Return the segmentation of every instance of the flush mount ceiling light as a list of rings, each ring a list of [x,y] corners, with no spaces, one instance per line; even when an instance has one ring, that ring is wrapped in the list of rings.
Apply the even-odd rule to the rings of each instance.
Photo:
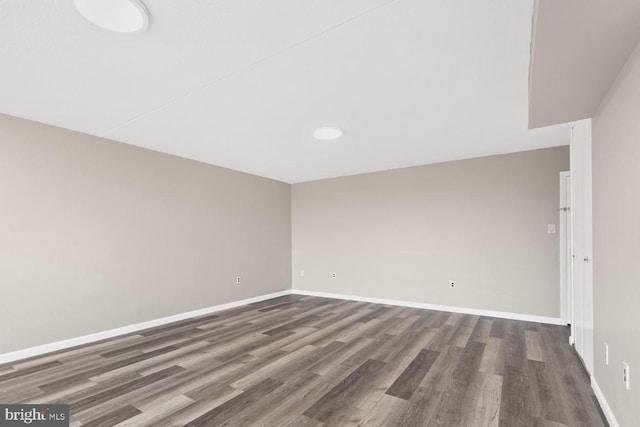
[[[139,0],[74,0],[75,6],[79,13],[90,22],[97,26],[107,30],[119,33],[137,33],[146,30],[149,24],[149,15],[147,10],[143,3]]]
[[[335,127],[319,127],[313,131],[313,137],[318,140],[334,140],[340,138],[343,134],[342,129]]]

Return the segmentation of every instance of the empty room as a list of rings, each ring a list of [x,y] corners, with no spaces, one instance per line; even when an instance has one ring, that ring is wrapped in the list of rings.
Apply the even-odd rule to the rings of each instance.
[[[231,426],[295,427],[299,426],[638,427],[640,421],[640,275],[640,1],[631,0],[0,0],[0,426]]]

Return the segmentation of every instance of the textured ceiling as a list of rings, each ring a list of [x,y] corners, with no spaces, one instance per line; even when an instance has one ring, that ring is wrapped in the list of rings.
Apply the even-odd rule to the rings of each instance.
[[[188,0],[145,0],[152,19],[149,31],[138,35],[112,34],[89,24],[74,10],[72,0],[42,1],[0,0],[0,112],[6,113],[184,157],[289,182],[294,182],[568,144],[567,125],[527,130],[527,87],[533,1],[493,0]],[[332,124],[346,130],[340,142],[316,142],[310,137],[313,128]]]

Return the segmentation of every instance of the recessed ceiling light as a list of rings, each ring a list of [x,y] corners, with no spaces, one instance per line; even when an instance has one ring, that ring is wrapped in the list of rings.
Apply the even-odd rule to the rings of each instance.
[[[95,25],[107,30],[120,33],[134,33],[146,30],[149,24],[149,15],[147,10],[143,3],[139,0],[74,0],[75,6],[78,11],[82,16]]]
[[[335,127],[319,127],[313,131],[313,138],[320,140],[334,140],[340,138],[343,134],[342,129]]]

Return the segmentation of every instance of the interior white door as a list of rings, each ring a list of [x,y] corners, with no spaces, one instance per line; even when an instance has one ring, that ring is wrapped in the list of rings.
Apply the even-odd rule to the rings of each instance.
[[[573,260],[572,256],[573,252],[572,244],[573,240],[572,236],[571,205],[571,175],[569,171],[560,173],[560,202],[559,206],[560,216],[560,242],[561,292],[560,298],[561,306],[561,318],[565,323],[573,325],[573,299],[572,295],[573,279]],[[573,344],[573,333],[569,341]]]
[[[587,119],[574,123],[571,128],[571,218],[573,225],[573,266],[572,270],[573,278],[572,306],[573,310],[572,335],[576,349],[589,372],[593,374],[593,290],[592,249],[592,211],[591,150],[591,120]]]

